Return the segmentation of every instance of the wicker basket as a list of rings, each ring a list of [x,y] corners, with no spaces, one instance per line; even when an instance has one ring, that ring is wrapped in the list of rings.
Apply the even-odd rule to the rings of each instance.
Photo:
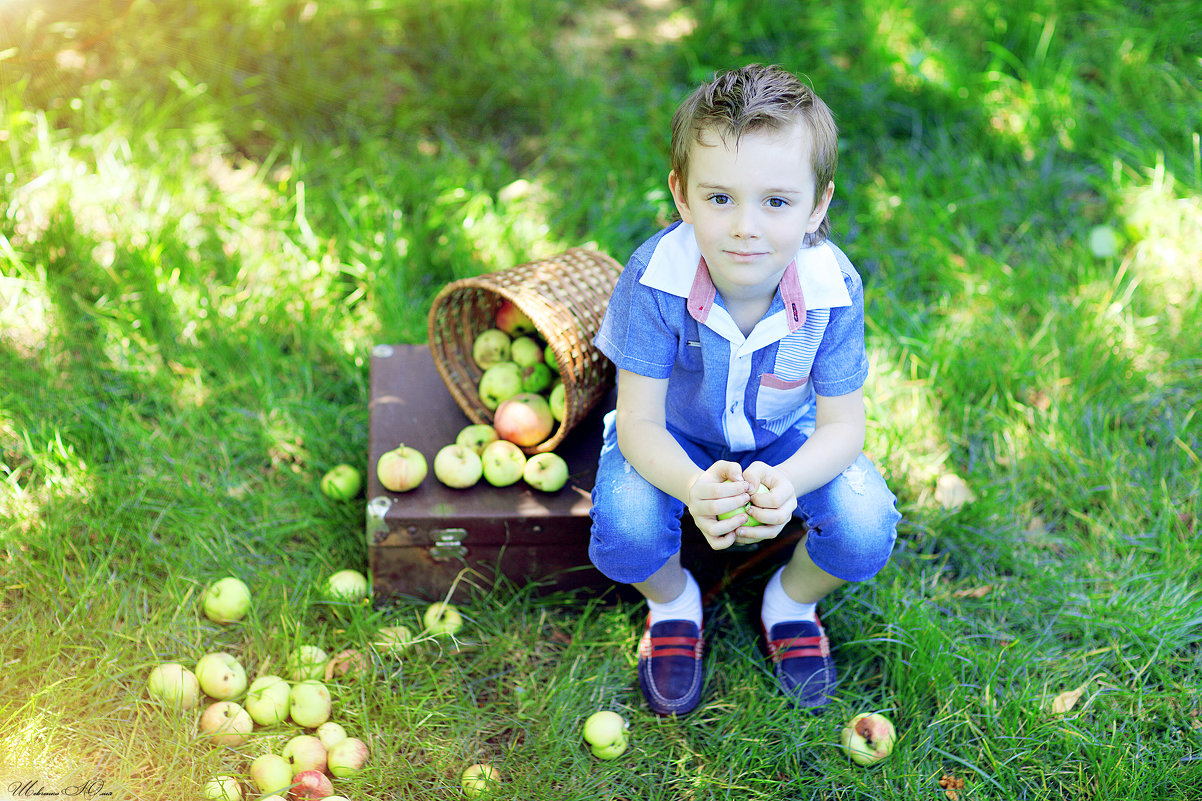
[[[434,299],[428,317],[429,344],[436,367],[455,400],[473,423],[492,424],[494,413],[479,400],[477,385],[483,373],[471,357],[473,341],[482,331],[495,327],[496,312],[506,299],[531,319],[540,337],[549,344],[556,358],[565,391],[564,415],[548,440],[523,449],[528,455],[555,449],[569,432],[611,388],[614,376],[612,363],[592,345],[622,266],[605,254],[577,247],[546,259],[522,264],[499,272],[458,280],[445,287]]]

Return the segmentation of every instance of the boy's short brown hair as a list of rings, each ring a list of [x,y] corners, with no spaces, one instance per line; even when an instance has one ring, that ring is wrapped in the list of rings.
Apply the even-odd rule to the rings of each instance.
[[[704,130],[714,129],[724,141],[733,136],[736,142],[745,133],[766,129],[777,130],[799,122],[810,133],[812,166],[816,181],[816,203],[834,177],[837,164],[837,127],[830,109],[811,89],[786,70],[772,65],[751,64],[738,69],[716,74],[713,80],[698,87],[677,109],[672,119],[671,167],[683,185],[687,185],[689,152],[692,144],[698,141]],[[824,241],[830,233],[829,218],[825,217],[811,241]]]

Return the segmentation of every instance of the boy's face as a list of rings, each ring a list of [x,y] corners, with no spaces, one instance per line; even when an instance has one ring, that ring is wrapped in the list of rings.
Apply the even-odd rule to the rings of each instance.
[[[744,134],[737,142],[723,140],[716,131],[707,130],[691,145],[687,187],[673,171],[668,181],[683,222],[693,224],[697,241],[715,286],[729,300],[773,295],[784,270],[800,248],[807,233],[816,232],[825,215],[835,186],[829,183],[815,204],[815,179],[810,161],[811,144],[805,127],[796,124],[784,129],[756,131]]]

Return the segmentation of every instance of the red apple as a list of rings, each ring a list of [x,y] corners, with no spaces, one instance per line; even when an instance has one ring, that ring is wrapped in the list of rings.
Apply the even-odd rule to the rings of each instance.
[[[554,422],[547,400],[536,393],[519,393],[501,403],[497,408],[493,425],[500,437],[523,447],[533,446],[544,441],[550,436]]]
[[[535,326],[528,316],[515,305],[512,301],[504,300],[496,313],[495,321],[497,327],[512,337],[536,332]]]
[[[323,773],[317,770],[307,770],[296,775],[293,780],[292,797],[298,801],[316,801],[333,795],[333,786],[331,780]]]
[[[377,465],[377,475],[382,486],[393,492],[405,492],[415,488],[426,478],[428,466],[425,457],[417,450],[403,444],[385,453],[379,459]]]

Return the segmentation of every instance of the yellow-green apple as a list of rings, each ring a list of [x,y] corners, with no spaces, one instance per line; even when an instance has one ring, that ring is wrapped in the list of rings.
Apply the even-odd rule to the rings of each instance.
[[[846,723],[840,734],[840,743],[853,761],[860,765],[871,765],[888,757],[892,752],[896,738],[896,733],[892,722],[884,716],[877,713],[859,713]]]
[[[170,706],[185,710],[197,707],[200,699],[200,687],[196,675],[180,663],[168,662],[157,665],[151,670],[147,682],[148,693],[154,698]]]
[[[522,368],[522,386],[523,392],[532,393],[541,393],[545,391],[551,386],[554,376],[548,366],[542,362]]]
[[[507,299],[502,301],[495,315],[495,322],[497,327],[512,336],[535,333],[536,328],[531,319],[511,301]]]
[[[367,658],[359,651],[355,649],[345,649],[329,659],[325,667],[323,677],[325,681],[331,681],[338,678],[356,679],[361,677],[366,673],[368,666]]]
[[[379,652],[387,654],[400,654],[409,647],[413,639],[413,633],[405,626],[399,625],[397,626],[385,627],[378,629],[373,645]]]
[[[328,797],[333,794],[333,788],[331,780],[323,772],[316,770],[309,770],[299,773],[294,777],[291,795],[297,801],[317,801]]]
[[[628,724],[622,716],[612,711],[604,710],[592,714],[585,722],[583,729],[584,740],[589,743],[592,753],[600,759],[609,760],[615,759],[627,749],[626,733]]]
[[[718,519],[723,520],[728,519],[738,514],[745,514],[748,519],[743,525],[746,526],[759,526],[763,524],[753,516],[752,510],[755,504],[749,502],[743,506],[727,512],[716,515]],[[770,492],[769,488],[761,483],[758,487],[756,493],[757,494]]]
[[[253,722],[250,716],[242,706],[233,701],[217,701],[204,710],[201,716],[199,725],[202,732],[210,737],[215,745],[230,746],[240,745],[253,730]]]
[[[320,481],[320,487],[323,494],[334,500],[350,500],[358,495],[362,487],[362,478],[359,470],[348,464],[339,464],[334,467],[324,474]]]
[[[456,438],[455,443],[469,448],[479,455],[488,444],[498,440],[498,436],[494,428],[488,424],[471,424],[461,429]]]
[[[335,744],[328,752],[327,765],[330,773],[339,778],[345,778],[353,775],[359,771],[365,763],[369,754],[368,746],[362,740],[352,737],[347,738]]]
[[[242,801],[243,797],[241,787],[236,778],[228,775],[219,775],[208,780],[202,789],[203,798],[209,801]]]
[[[474,338],[472,348],[472,358],[481,370],[485,370],[497,364],[510,360],[511,346],[511,339],[510,335],[498,329],[493,328],[484,330]]]
[[[318,646],[306,644],[297,647],[289,654],[286,664],[287,676],[291,681],[298,682],[312,679],[317,680],[324,679],[325,667],[329,660],[328,654]]]
[[[433,465],[434,472],[439,481],[448,487],[460,489],[471,487],[477,483],[482,475],[482,464],[480,456],[466,446],[451,444],[443,447],[436,454]]]
[[[512,339],[510,359],[523,368],[544,362],[543,353],[543,347],[532,336],[524,335]]]
[[[201,689],[210,696],[219,700],[229,700],[243,693],[247,687],[247,678],[243,666],[233,655],[223,652],[214,652],[202,656],[198,662],[194,671]]]
[[[505,400],[521,392],[522,385],[521,368],[515,363],[511,361],[504,361],[485,370],[478,383],[478,396],[482,404],[490,410],[494,410]]]
[[[423,615],[423,623],[427,632],[437,635],[456,633],[463,626],[463,617],[457,608],[451,604],[443,602],[435,602],[427,607]]]
[[[297,724],[305,728],[316,728],[329,719],[332,706],[332,700],[329,690],[320,680],[305,680],[292,686],[290,696],[290,717]]]
[[[569,476],[567,464],[560,456],[552,452],[545,452],[535,454],[528,458],[523,473],[523,477],[527,484],[536,489],[545,492],[554,492],[560,490],[566,483]]]
[[[336,572],[329,576],[325,585],[325,596],[332,600],[347,602],[356,602],[368,597],[370,590],[369,580],[360,572],[353,569],[345,569]]]
[[[313,735],[304,734],[291,737],[281,750],[281,755],[289,762],[294,778],[297,774],[310,770],[323,771],[326,766],[327,752],[320,739]]]
[[[485,447],[481,456],[483,476],[488,483],[497,487],[509,486],[521,479],[527,459],[523,451],[515,444],[507,440],[498,440]]]
[[[253,721],[262,726],[269,726],[281,723],[288,718],[290,707],[290,696],[291,688],[283,678],[275,675],[264,675],[256,678],[251,682],[244,706]]]
[[[557,421],[562,421],[564,416],[566,397],[566,388],[562,381],[558,381],[553,386],[548,396],[548,404],[553,418]]]
[[[261,793],[285,793],[291,788],[293,776],[290,764],[284,757],[273,753],[265,753],[255,758],[249,767],[249,774],[251,781]]]
[[[489,763],[479,763],[468,766],[461,775],[461,786],[464,793],[468,798],[475,798],[492,791],[501,782],[501,773]]]
[[[334,721],[327,721],[316,728],[315,734],[326,748],[328,755],[333,746],[340,742],[348,737],[344,727],[340,724]]]
[[[500,438],[511,441],[520,446],[526,447],[536,445],[547,439],[553,429],[554,421],[547,400],[540,395],[533,393],[518,393],[502,402],[496,409],[493,424]]]
[[[203,598],[203,607],[205,615],[214,622],[223,623],[235,622],[244,618],[251,606],[251,595],[248,586],[237,578],[232,576],[220,579],[209,586],[205,591]]]
[[[417,449],[401,444],[396,448],[381,455],[377,463],[377,477],[384,488],[394,492],[405,492],[415,489],[426,478],[428,467],[426,459]]]
[[[549,342],[544,349],[544,361],[556,375],[560,374],[560,370],[557,357],[551,344]]]

